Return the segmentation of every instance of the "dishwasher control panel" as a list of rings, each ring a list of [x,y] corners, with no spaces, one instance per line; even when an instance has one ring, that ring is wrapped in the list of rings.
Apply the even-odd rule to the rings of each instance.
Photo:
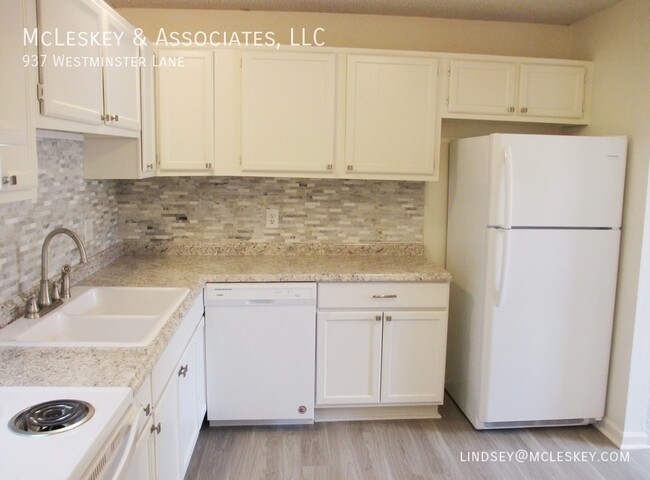
[[[206,306],[222,305],[253,304],[257,303],[280,304],[315,304],[317,296],[316,283],[207,283],[204,292],[204,301]]]

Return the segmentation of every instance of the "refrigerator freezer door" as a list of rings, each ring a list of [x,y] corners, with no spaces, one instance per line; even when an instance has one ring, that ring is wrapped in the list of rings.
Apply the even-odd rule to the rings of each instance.
[[[616,283],[620,230],[510,230],[488,229],[488,255],[482,364],[480,368],[480,396],[477,428],[485,428],[484,422],[535,421],[603,417]],[[509,262],[502,262],[505,239],[509,236]],[[508,271],[501,271],[505,263]]]
[[[490,138],[490,208],[488,224],[492,226],[512,227],[549,227],[620,228],[621,222],[627,141],[625,137],[592,137],[494,134]]]

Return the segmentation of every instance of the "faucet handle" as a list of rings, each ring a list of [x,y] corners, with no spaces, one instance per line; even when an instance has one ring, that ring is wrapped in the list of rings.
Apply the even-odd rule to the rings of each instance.
[[[61,299],[61,294],[60,296],[61,291],[60,286],[60,282],[56,281],[54,281],[52,287],[51,298],[53,302],[57,301]]]
[[[64,265],[61,271],[61,293],[60,297],[64,299],[70,299],[70,279],[71,265]]]
[[[39,317],[39,308],[36,297],[36,294],[32,294],[28,299],[26,304],[24,317],[30,319],[34,319]]]

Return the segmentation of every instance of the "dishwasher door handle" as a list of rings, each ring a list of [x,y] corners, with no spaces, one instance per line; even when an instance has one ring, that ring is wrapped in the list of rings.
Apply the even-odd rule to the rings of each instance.
[[[245,305],[272,305],[276,303],[276,301],[272,299],[250,299],[244,301]]]

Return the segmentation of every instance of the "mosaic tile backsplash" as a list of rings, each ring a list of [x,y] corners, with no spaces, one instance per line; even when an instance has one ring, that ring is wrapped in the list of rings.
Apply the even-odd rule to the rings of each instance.
[[[121,240],[180,241],[205,242],[307,243],[312,242],[351,244],[356,243],[392,243],[397,242],[422,243],[424,183],[418,182],[240,177],[162,177],[136,181],[120,181],[117,186],[119,229]],[[266,228],[266,208],[279,209],[279,228]]]
[[[115,192],[115,181],[87,181],[83,179],[83,141],[40,138],[37,143],[38,165],[38,199],[5,204],[0,204],[0,302],[28,289],[40,279],[41,249],[45,236],[53,229],[60,226],[70,228],[84,238],[84,220],[92,223],[93,239],[83,239],[87,252],[91,256],[119,242],[117,223],[117,202]],[[80,261],[74,242],[66,236],[60,235],[53,239],[49,252],[49,272],[52,277],[66,262],[75,265]]]

